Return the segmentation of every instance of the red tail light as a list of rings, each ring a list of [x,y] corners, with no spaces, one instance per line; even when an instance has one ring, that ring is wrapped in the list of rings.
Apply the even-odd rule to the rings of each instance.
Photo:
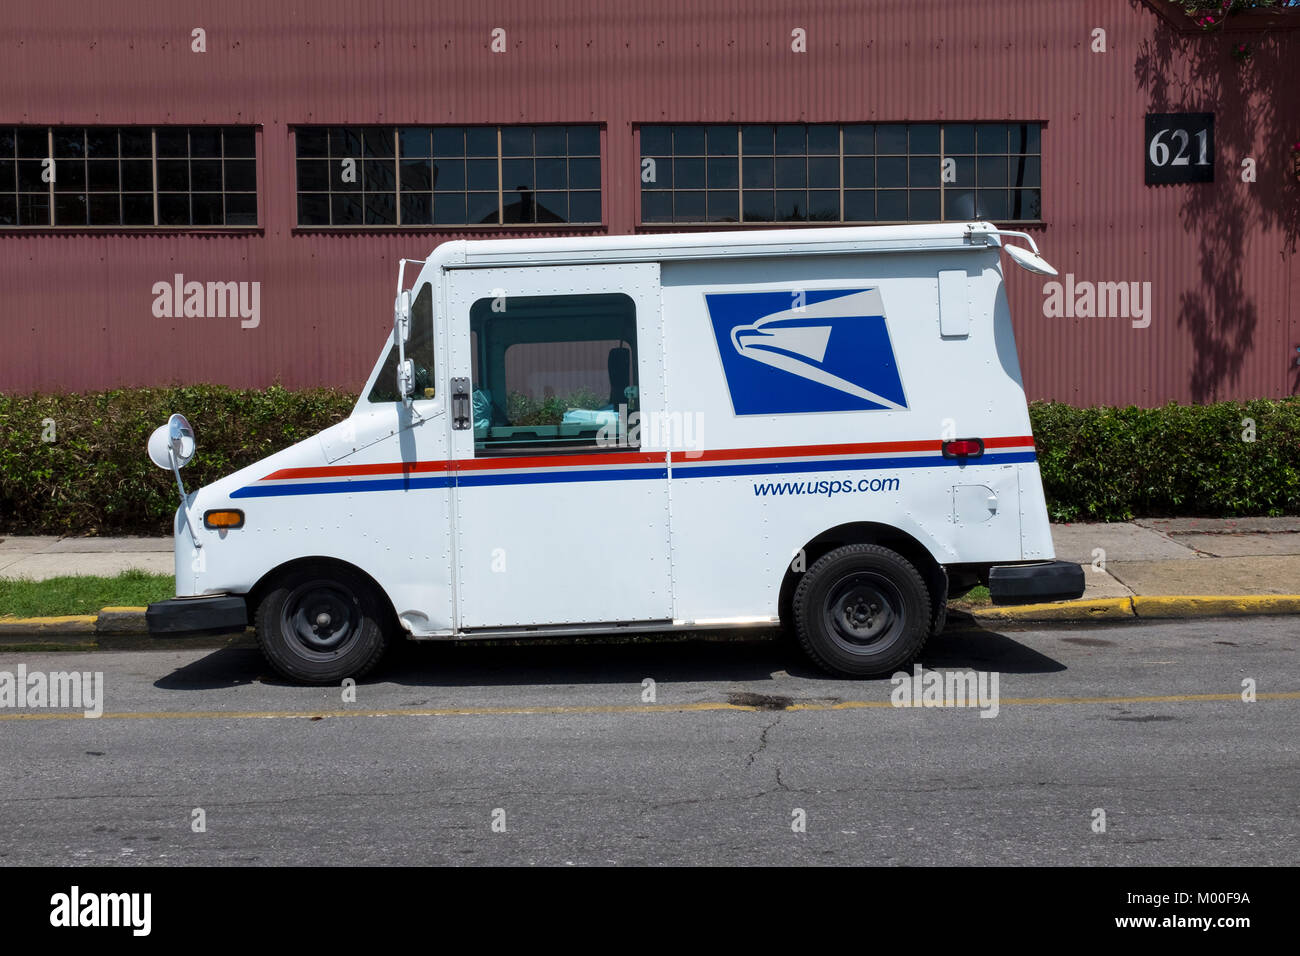
[[[957,439],[943,442],[941,448],[942,453],[945,458],[974,458],[982,456],[984,452],[984,444],[981,438],[968,438],[966,439]]]

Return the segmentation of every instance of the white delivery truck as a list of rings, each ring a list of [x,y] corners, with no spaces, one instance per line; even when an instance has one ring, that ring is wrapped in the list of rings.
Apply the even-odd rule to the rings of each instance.
[[[1005,237],[1028,243],[1004,248],[1022,267],[1054,275],[1029,236],[980,222],[880,227],[444,242],[424,261],[409,289],[403,260],[392,334],[349,419],[188,495],[178,470],[195,453],[194,433],[177,414],[149,442],[154,463],[174,470],[183,501],[175,520],[176,597],[148,608],[151,633],[225,632],[252,624],[269,662],[289,679],[323,683],[362,675],[378,661],[390,639],[454,640],[785,625],[820,666],[838,675],[878,675],[906,667],[943,623],[947,598],[984,581],[996,601],[1009,603],[1079,597],[1083,571],[1055,557],[999,260]]]

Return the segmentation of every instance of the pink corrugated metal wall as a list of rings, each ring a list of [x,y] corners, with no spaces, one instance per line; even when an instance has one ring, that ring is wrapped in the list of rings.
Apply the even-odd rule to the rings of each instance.
[[[1289,144],[1300,138],[1300,97],[1293,80],[1300,33],[1284,29],[1257,42],[1253,61],[1240,67],[1227,55],[1230,38],[1181,34],[1142,0],[880,0],[824,3],[566,0],[544,3],[509,0],[369,0],[365,3],[135,2],[112,5],[18,0],[0,18],[0,124],[258,124],[260,229],[257,233],[0,231],[0,391],[79,389],[173,382],[360,386],[388,329],[396,258],[422,255],[456,231],[297,231],[289,127],[301,123],[603,123],[605,228],[617,233],[636,229],[638,165],[632,130],[642,122],[1043,121],[1043,226],[1034,232],[1050,261],[1079,280],[1151,282],[1151,325],[1138,330],[1126,319],[1045,318],[1043,281],[1016,271],[1009,283],[1027,386],[1032,396],[1090,404],[1288,395],[1299,389],[1296,244],[1300,223],[1300,186],[1290,176]],[[1215,111],[1218,167],[1213,185],[1143,186],[1143,117],[1148,111]],[[157,319],[151,286],[177,273],[202,281],[260,281],[261,325],[247,330],[231,319]],[[489,52],[490,31],[506,29],[508,53]],[[1243,184],[1238,171],[1247,156],[1257,163],[1258,181]],[[190,31],[207,30],[208,53],[190,52]],[[808,53],[790,52],[794,28],[806,29]],[[1091,50],[1096,29],[1105,30],[1106,53]]]

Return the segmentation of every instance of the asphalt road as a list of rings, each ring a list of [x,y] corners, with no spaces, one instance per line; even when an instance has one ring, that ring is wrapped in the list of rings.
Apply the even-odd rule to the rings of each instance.
[[[949,633],[933,644],[923,663],[931,668],[998,672],[1000,705],[996,718],[981,718],[978,709],[891,708],[889,680],[853,682],[825,679],[782,643],[677,642],[633,645],[404,647],[344,703],[340,689],[292,687],[271,676],[256,650],[248,647],[51,654],[0,652],[0,669],[103,671],[106,715],[96,721],[58,711],[0,710],[0,864],[1095,864],[1300,864],[1300,620],[1259,618],[1076,629]],[[1245,678],[1256,681],[1258,701],[1239,700]],[[655,680],[655,703],[643,701],[645,678]],[[194,810],[202,808],[206,831],[194,832]],[[1097,808],[1105,811],[1105,833],[1094,832]]]

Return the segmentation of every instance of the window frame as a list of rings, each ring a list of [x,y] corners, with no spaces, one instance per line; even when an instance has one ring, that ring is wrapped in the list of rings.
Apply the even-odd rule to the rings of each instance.
[[[608,227],[608,178],[606,174],[607,128],[605,122],[548,122],[544,123],[382,124],[342,124],[302,123],[289,125],[291,136],[290,161],[295,233],[346,232],[370,232],[497,233],[521,229],[564,232],[606,231]],[[495,157],[466,157],[487,159],[494,158],[496,163],[497,223],[402,223],[401,135],[404,130],[493,129],[496,135]],[[368,129],[391,130],[393,137],[393,162],[395,223],[305,223],[301,221],[300,200],[303,195],[325,196],[333,219],[332,200],[336,190],[301,190],[299,183],[299,162],[317,160],[332,162],[333,157],[304,157],[299,155],[299,133],[304,130],[328,132],[337,128],[363,132]],[[509,222],[504,220],[506,191],[503,180],[503,163],[511,159],[538,158],[535,145],[528,157],[506,156],[503,151],[503,130],[525,128],[587,127],[594,129],[597,139],[596,154],[569,152],[567,144],[564,159],[596,159],[601,182],[597,189],[574,189],[567,185],[563,190],[545,190],[551,192],[595,194],[600,200],[600,217],[598,221],[572,222]],[[467,187],[460,190],[448,190],[468,195],[481,190],[471,190]],[[359,196],[371,195],[374,191],[356,190]],[[429,189],[435,200],[438,191]]]
[[[0,166],[12,161],[15,172],[14,190],[0,193],[14,196],[17,204],[25,194],[48,196],[48,222],[0,224],[0,233],[11,234],[65,233],[76,232],[109,233],[115,232],[148,233],[255,234],[264,232],[263,201],[262,126],[258,124],[221,123],[197,124],[40,124],[7,124],[16,137],[13,158],[0,157]],[[219,190],[201,189],[196,194],[221,196],[222,219],[227,217],[226,196],[253,196],[256,220],[252,223],[166,224],[160,222],[159,194],[189,196],[190,215],[192,219],[194,190],[190,178],[192,155],[191,134],[192,130],[211,130],[221,134],[221,154],[215,157],[199,157],[199,161],[218,161],[222,167],[222,184]],[[122,165],[124,161],[148,161],[150,165],[150,190],[153,223],[125,224],[57,223],[56,196],[86,196],[87,210],[92,196],[118,196],[120,219],[124,196],[146,195],[146,190],[123,189]],[[91,190],[89,183],[90,162],[109,162],[110,158],[89,158],[84,149],[80,157],[60,157],[55,155],[55,137],[59,131],[81,130],[85,147],[87,133],[92,130],[111,130],[118,139],[118,145],[111,160],[117,164],[117,186],[115,190]],[[187,189],[183,191],[159,189],[158,168],[158,133],[163,130],[184,130],[186,134]],[[56,177],[40,192],[20,189],[19,163],[53,160]],[[229,161],[251,161],[254,165],[254,181],[252,190],[227,190],[225,163]],[[59,190],[57,180],[60,160],[83,163],[87,173],[86,184],[79,190]],[[44,130],[46,138],[45,155],[38,158],[20,156],[16,140],[22,130]],[[225,130],[246,130],[253,134],[252,156],[225,156]],[[148,131],[150,146],[149,156],[123,156],[120,137],[122,131]],[[163,157],[164,161],[181,157]]]
[[[915,121],[883,122],[870,120],[832,123],[794,122],[671,123],[660,120],[634,123],[634,149],[637,167],[634,229],[639,232],[739,230],[761,228],[822,228],[840,226],[906,225],[915,223],[972,221],[970,217],[947,217],[948,192],[971,189],[978,204],[978,171],[976,185],[944,184],[941,177],[936,187],[910,185],[912,127],[938,127],[939,136],[938,152],[915,154],[942,160],[949,157],[946,140],[950,127],[972,127],[975,140],[972,153],[954,153],[950,155],[978,162],[983,155],[1037,159],[1039,167],[1038,186],[998,187],[1006,191],[1009,207],[1015,205],[1010,194],[1015,188],[1038,192],[1039,218],[1002,218],[980,217],[1000,224],[1036,227],[1048,224],[1043,212],[1044,192],[1042,177],[1042,137],[1049,125],[1045,120]],[[646,127],[666,128],[691,127],[704,131],[717,126],[734,126],[737,131],[737,177],[738,217],[735,222],[707,219],[709,186],[679,190],[676,181],[667,189],[650,191],[675,198],[678,192],[698,192],[705,196],[706,218],[697,220],[645,220],[643,198],[647,190],[639,175],[642,162],[651,156],[642,148],[642,133]],[[806,160],[834,156],[838,161],[839,218],[831,220],[745,219],[744,128],[752,126],[803,126],[805,131],[805,149],[798,155]],[[882,156],[901,159],[908,167],[908,185],[882,187],[874,176],[872,187],[861,187],[878,199],[879,192],[899,192],[909,199],[913,191],[934,189],[939,192],[940,218],[876,219],[845,219],[846,194],[857,190],[845,184],[845,160],[868,154],[846,152],[845,130],[857,126],[884,127],[900,127],[908,144],[902,153],[880,153],[876,147],[870,155],[874,163]],[[838,149],[832,154],[810,152],[807,145],[807,129],[820,126],[835,126],[838,133]],[[978,148],[978,128],[1004,126],[1009,136],[1005,152],[981,154]],[[1037,151],[1010,152],[1011,129],[1020,126],[1037,127]],[[834,190],[814,190],[810,179],[804,180],[803,193]],[[771,187],[751,187],[749,191],[781,192],[775,185]],[[679,157],[675,150],[666,158],[673,162]],[[774,146],[773,159],[781,155]],[[708,158],[706,142],[704,160]]]

